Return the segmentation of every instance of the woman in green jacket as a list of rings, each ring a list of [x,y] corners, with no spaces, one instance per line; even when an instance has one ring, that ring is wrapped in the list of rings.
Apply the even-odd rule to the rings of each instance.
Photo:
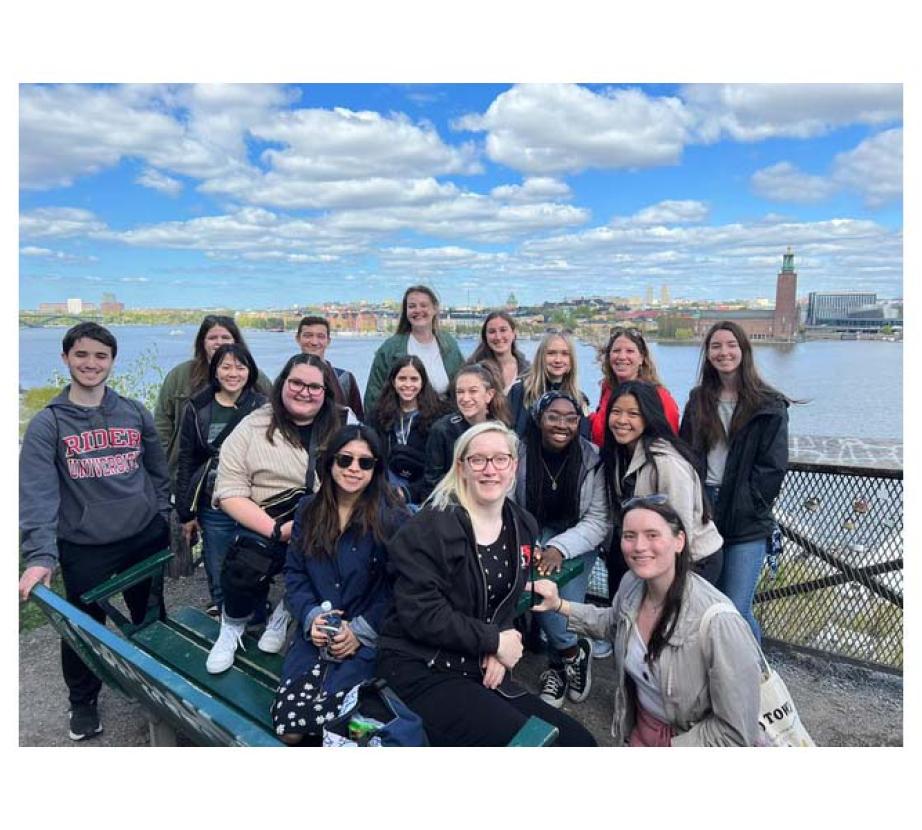
[[[407,354],[416,355],[422,360],[433,388],[444,399],[452,379],[464,361],[457,343],[451,335],[438,329],[439,301],[433,290],[426,286],[417,285],[408,287],[403,297],[401,313],[396,332],[381,345],[375,354],[366,387],[364,402],[364,412],[372,412],[386,382],[390,370],[397,359]]]

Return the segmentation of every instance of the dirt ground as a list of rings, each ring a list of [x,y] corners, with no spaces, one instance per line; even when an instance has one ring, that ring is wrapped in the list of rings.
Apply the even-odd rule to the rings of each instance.
[[[903,678],[780,649],[766,648],[766,656],[786,682],[808,731],[819,746],[901,746],[903,742]],[[141,707],[104,685],[99,702],[104,731],[98,738],[74,744],[67,736],[67,696],[60,669],[59,638],[49,624],[20,636],[19,685],[19,746],[145,746],[149,744],[147,720]],[[577,718],[594,734],[600,745],[611,746],[610,726],[614,668],[609,660],[593,660],[592,694],[584,704],[566,703],[563,710]],[[193,605],[204,608],[207,592],[201,568],[193,576],[166,580],[166,606]],[[544,661],[536,654],[526,654],[516,672],[517,677],[534,690]]]

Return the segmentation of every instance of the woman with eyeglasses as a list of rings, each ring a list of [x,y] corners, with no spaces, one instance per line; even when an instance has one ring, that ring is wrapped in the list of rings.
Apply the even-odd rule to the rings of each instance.
[[[629,381],[619,386],[610,400],[605,416],[608,427],[601,453],[609,496],[609,503],[615,506],[615,524],[626,502],[634,497],[663,493],[680,517],[686,533],[691,567],[713,585],[719,577],[723,558],[722,538],[710,516],[710,510],[692,450],[672,430],[665,417],[657,388],[652,384],[640,381]],[[613,596],[624,573],[624,559],[617,553],[617,532],[607,556],[609,595]]]
[[[508,401],[512,419],[512,426],[520,437],[524,435],[528,424],[529,410],[545,392],[555,390],[564,392],[580,403],[582,414],[588,414],[588,398],[579,388],[577,362],[575,346],[570,333],[563,331],[554,331],[546,333],[538,345],[533,362],[528,371],[513,383],[508,392]]]
[[[489,364],[471,364],[463,367],[454,379],[453,388],[456,411],[443,416],[432,425],[426,444],[426,465],[421,492],[426,497],[451,467],[454,447],[457,440],[469,427],[486,421],[495,420],[509,426],[511,421],[506,399],[500,387],[500,381]]]
[[[417,356],[406,355],[396,360],[388,375],[387,383],[367,423],[383,437],[386,468],[390,482],[400,490],[407,504],[417,505],[422,502],[424,495],[425,450],[431,426],[439,418],[447,413],[448,406],[436,394],[429,382],[425,367]]]
[[[265,603],[272,577],[281,571],[291,530],[293,513],[305,490],[316,491],[317,476],[315,470],[318,451],[347,420],[351,412],[338,402],[338,383],[328,363],[312,354],[298,354],[289,359],[275,380],[269,402],[243,419],[222,445],[212,503],[237,522],[237,533],[220,576],[223,601],[220,632],[205,666],[210,673],[220,673],[231,667],[248,619],[256,607]],[[290,618],[283,601],[278,602],[258,643],[260,650],[275,654],[283,648]]]
[[[409,707],[421,717],[431,746],[505,746],[532,714],[559,728],[558,746],[593,746],[596,741],[579,723],[540,700],[515,682],[510,674],[522,655],[522,639],[512,624],[536,544],[537,527],[531,515],[506,497],[514,486],[519,440],[509,428],[495,420],[471,426],[456,442],[451,467],[418,514],[405,523],[388,544],[394,591],[394,607],[385,620],[379,642],[379,676],[385,679]]]
[[[266,396],[255,390],[258,371],[255,360],[243,344],[227,343],[216,350],[209,366],[209,386],[192,397],[185,408],[180,437],[178,465],[176,507],[186,539],[190,541],[196,531],[201,530],[203,543],[203,558],[209,587],[210,603],[206,613],[217,618],[222,602],[220,575],[224,560],[236,530],[236,522],[222,510],[211,507],[221,445],[246,415],[266,403]]]
[[[682,420],[681,435],[699,454],[701,468],[706,470],[705,483],[714,511],[714,517],[725,543],[723,571],[717,585],[733,602],[749,624],[756,638],[761,641],[760,627],[752,612],[752,601],[773,529],[772,506],[780,491],[788,464],[788,406],[792,401],[761,378],[755,366],[751,344],[743,329],[732,321],[723,321],[712,325],[703,342],[698,386],[692,389]]]
[[[285,596],[297,628],[281,672],[281,683],[271,710],[275,733],[287,744],[320,744],[324,724],[335,717],[346,691],[375,675],[378,632],[391,602],[391,588],[386,574],[387,558],[385,542],[409,515],[387,483],[380,440],[374,430],[360,424],[341,427],[322,452],[318,467],[320,486],[315,494],[304,497],[296,512],[284,568]],[[328,629],[335,623],[334,614],[339,620],[338,633]],[[332,609],[326,614],[320,605],[328,601]]]
[[[482,326],[480,342],[468,360],[467,363],[492,363],[503,384],[503,390],[507,395],[513,382],[528,370],[530,364],[518,347],[516,340],[516,325],[513,316],[502,310],[492,312],[487,316]]]
[[[687,535],[680,515],[664,496],[638,497],[626,504],[620,531],[620,548],[630,573],[624,577],[609,609],[562,599],[553,581],[537,580],[533,589],[544,598],[534,611],[554,612],[568,618],[569,630],[614,643],[615,683],[612,734],[619,746],[753,746],[758,736],[761,668],[759,651],[743,618],[731,608],[725,613],[707,612],[711,607],[727,605],[725,596],[692,570]]]
[[[596,410],[589,417],[592,441],[599,447],[603,446],[606,429],[605,414],[613,391],[622,383],[633,380],[641,380],[655,385],[667,420],[675,433],[679,432],[679,408],[674,399],[660,380],[649,348],[641,332],[633,328],[616,328],[612,332],[607,343],[599,353],[599,360],[603,374],[599,404]]]
[[[597,448],[578,433],[582,416],[578,402],[564,392],[550,391],[541,396],[533,408],[524,441],[525,453],[519,460],[513,499],[529,511],[538,523],[541,546],[536,552],[537,572],[543,576],[560,571],[564,558],[583,563],[582,572],[562,587],[561,595],[575,602],[583,602],[599,549],[611,531],[604,475]],[[536,618],[547,639],[548,668],[540,677],[540,699],[558,709],[566,698],[575,703],[586,701],[591,687],[592,642],[566,630],[566,619],[557,614],[547,613]]]
[[[404,293],[400,316],[395,334],[386,340],[375,353],[367,382],[364,400],[364,412],[372,412],[382,391],[386,385],[388,373],[397,359],[408,354],[418,356],[425,366],[430,383],[438,395],[443,396],[447,394],[452,379],[464,361],[457,343],[451,335],[438,329],[439,301],[434,291],[425,285],[416,285],[408,288]]]

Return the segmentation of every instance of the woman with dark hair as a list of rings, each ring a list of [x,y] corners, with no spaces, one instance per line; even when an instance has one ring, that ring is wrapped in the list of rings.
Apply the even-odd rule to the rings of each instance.
[[[512,316],[504,311],[498,310],[490,313],[486,318],[481,329],[481,341],[468,359],[467,363],[478,363],[489,362],[494,364],[498,375],[502,380],[504,393],[508,393],[509,389],[516,378],[527,371],[530,364],[519,349],[516,342],[516,324]]]
[[[423,499],[426,444],[431,425],[446,413],[448,407],[436,394],[429,383],[425,367],[420,359],[412,354],[399,357],[389,372],[386,385],[368,422],[384,439],[385,462],[389,480],[402,491],[407,504],[418,505]]]
[[[720,573],[722,558],[722,538],[710,517],[709,507],[691,449],[673,432],[665,417],[656,387],[643,381],[630,381],[619,386],[611,398],[605,415],[608,428],[601,454],[605,472],[610,504],[615,507],[615,527],[619,525],[620,506],[630,498],[658,493],[665,494],[674,510],[679,514],[686,532],[691,566],[708,581],[714,584]],[[609,593],[612,597],[624,572],[624,560],[618,554],[617,544],[613,543],[608,553]]]
[[[568,618],[568,628],[575,632],[612,641],[615,661],[615,688],[612,733],[617,745],[642,746],[754,746],[759,733],[760,653],[743,619],[727,605],[725,596],[691,570],[687,538],[681,518],[661,494],[625,501],[620,534],[621,551],[629,569],[609,609],[562,600],[554,583],[545,579],[535,582],[534,590],[544,598],[534,611],[553,611]],[[708,612],[715,606],[727,606],[727,613]]]
[[[284,567],[286,601],[297,624],[297,632],[286,655],[272,712],[275,731],[285,743],[321,742],[323,724],[335,717],[344,694],[353,686],[374,676],[377,651],[377,634],[392,598],[386,573],[387,557],[385,542],[409,515],[387,483],[380,440],[372,428],[351,424],[338,430],[323,450],[318,466],[320,485],[316,493],[305,497],[298,507]],[[325,628],[332,622],[331,613],[340,617],[339,632],[329,638]],[[328,601],[332,610],[325,614],[320,605]]]
[[[773,528],[772,506],[779,493],[788,465],[788,406],[792,401],[763,380],[755,367],[751,343],[741,327],[729,320],[713,324],[706,336],[702,348],[699,385],[692,389],[682,420],[681,435],[699,455],[700,469],[706,468],[705,483],[714,511],[715,522],[724,539],[724,564],[718,587],[730,598],[747,621],[757,639],[761,640],[760,627],[752,612],[752,601]]]
[[[603,374],[599,404],[596,410],[589,417],[592,441],[599,447],[603,446],[606,427],[605,416],[612,393],[620,384],[633,380],[649,382],[656,387],[666,417],[675,434],[679,432],[679,410],[676,402],[659,378],[652,355],[641,331],[635,328],[614,328],[606,344],[599,352],[599,361]]]
[[[395,602],[382,627],[378,673],[423,721],[429,742],[432,746],[505,746],[533,714],[559,728],[558,746],[594,746],[596,741],[578,722],[540,700],[513,680],[510,674],[522,655],[522,639],[513,624],[516,606],[523,589],[538,531],[532,516],[506,497],[514,485],[519,443],[514,433],[499,421],[486,421],[469,428],[456,443],[450,468],[421,510],[403,524],[388,544]]]
[[[546,392],[553,390],[563,391],[575,400],[580,401],[581,414],[588,414],[589,400],[579,387],[578,371],[575,345],[570,333],[566,331],[551,331],[544,335],[538,345],[533,363],[526,372],[511,385],[508,392],[508,402],[512,418],[511,424],[519,436],[523,436],[528,424],[530,407]],[[587,426],[585,422],[581,428],[588,438]]]
[[[315,491],[317,482],[315,470],[318,451],[345,422],[350,411],[335,402],[338,383],[328,363],[315,355],[298,354],[289,359],[274,382],[269,402],[245,417],[222,445],[212,503],[237,522],[237,533],[221,574],[223,601],[220,632],[205,666],[210,673],[219,673],[230,668],[250,614],[265,603],[272,577],[281,571],[291,530],[293,509],[306,490]],[[284,644],[290,616],[281,600],[272,614],[258,643],[260,650],[277,654]]]
[[[451,466],[455,442],[469,427],[485,421],[496,420],[508,426],[511,420],[505,397],[500,387],[501,383],[493,368],[487,364],[469,364],[460,369],[453,382],[456,412],[446,414],[435,422],[430,429],[426,447],[426,463],[422,489],[422,496],[427,496]]]
[[[181,429],[177,478],[176,508],[186,539],[190,541],[196,530],[202,530],[203,556],[210,596],[209,615],[218,617],[222,600],[220,581],[221,569],[236,530],[236,522],[223,511],[210,507],[217,473],[219,451],[224,441],[244,417],[266,402],[266,396],[254,390],[258,369],[248,349],[243,344],[229,343],[221,346],[216,350],[209,366],[209,385],[191,398],[185,409]]]
[[[576,602],[584,601],[589,579],[600,548],[611,531],[604,475],[597,448],[587,439],[579,435],[581,416],[579,404],[563,391],[545,392],[534,405],[524,441],[525,451],[519,462],[513,499],[529,511],[538,523],[541,547],[536,555],[538,574],[552,574],[559,571],[564,559],[581,561],[583,571],[563,587],[561,595]],[[549,613],[538,616],[538,624],[546,636],[549,656],[548,668],[540,677],[540,699],[558,709],[566,698],[575,703],[583,702],[590,693],[592,643],[566,630],[566,620],[558,614]]]
[[[403,297],[399,322],[395,334],[386,340],[376,351],[367,381],[364,402],[364,412],[372,412],[384,386],[390,369],[397,358],[408,354],[418,356],[425,366],[430,383],[438,395],[444,396],[448,391],[451,380],[464,361],[456,341],[449,333],[440,331],[438,325],[439,301],[433,289],[422,285],[408,287]]]

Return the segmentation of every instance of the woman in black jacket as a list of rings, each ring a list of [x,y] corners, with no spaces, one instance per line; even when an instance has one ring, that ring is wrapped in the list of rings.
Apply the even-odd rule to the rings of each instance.
[[[732,321],[722,321],[713,325],[706,335],[702,349],[699,385],[692,389],[681,423],[680,434],[698,453],[707,491],[712,503],[715,523],[724,541],[723,569],[716,586],[730,598],[747,621],[757,639],[761,639],[760,627],[752,612],[752,601],[772,532],[772,506],[781,488],[788,462],[788,406],[792,401],[762,380],[755,367],[751,345],[743,329]]]
[[[559,728],[558,745],[595,746],[595,740],[580,724],[529,693],[512,679],[511,671],[523,654],[521,636],[512,625],[518,599],[523,590],[538,534],[534,518],[507,498],[515,479],[518,442],[514,433],[496,420],[472,426],[455,443],[452,466],[419,512],[405,524],[387,544],[394,585],[394,609],[385,620],[379,642],[379,673],[422,719],[432,746],[505,746],[532,714]]]
[[[198,529],[202,532],[204,562],[211,600],[207,613],[218,617],[222,600],[220,581],[221,567],[236,530],[236,522],[220,510],[210,506],[221,444],[243,417],[266,402],[266,396],[254,389],[258,376],[258,368],[249,350],[242,344],[232,343],[218,347],[209,366],[209,385],[191,398],[186,407],[181,425],[177,473],[176,508],[188,543]]]

